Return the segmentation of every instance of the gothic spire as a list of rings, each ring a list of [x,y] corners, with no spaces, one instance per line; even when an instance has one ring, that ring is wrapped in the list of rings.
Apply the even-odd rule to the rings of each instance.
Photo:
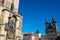
[[[46,24],[48,24],[49,23],[47,18],[46,20]]]
[[[56,23],[56,21],[54,17],[52,17],[52,23]]]
[[[36,33],[40,33],[38,29],[36,32]]]

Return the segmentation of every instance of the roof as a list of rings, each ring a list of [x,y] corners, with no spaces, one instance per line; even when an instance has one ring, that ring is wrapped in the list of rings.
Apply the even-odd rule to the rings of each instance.
[[[23,35],[24,36],[33,36],[35,35],[31,32],[28,32]]]

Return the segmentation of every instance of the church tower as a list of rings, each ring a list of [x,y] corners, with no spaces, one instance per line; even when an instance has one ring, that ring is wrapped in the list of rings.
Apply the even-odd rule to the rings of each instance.
[[[46,32],[47,34],[49,29],[50,23],[48,21],[48,19],[46,19]]]
[[[52,26],[56,33],[57,31],[58,33],[57,29],[57,25],[56,21],[54,17],[52,17]]]
[[[19,0],[0,0],[0,40],[21,40],[22,38],[22,30],[21,32],[22,28],[22,19],[23,17],[22,16],[18,11]]]
[[[0,0],[0,4],[2,4],[6,6],[6,7],[10,9],[11,7],[12,1],[14,5],[14,11],[17,12],[18,12],[19,4],[19,0]]]
[[[46,33],[48,40],[55,40],[55,39],[57,36],[57,30],[56,25],[56,21],[53,17],[52,19],[52,23],[48,23],[48,20],[46,20]]]
[[[18,12],[19,5],[19,1],[21,0],[14,0],[14,11]]]

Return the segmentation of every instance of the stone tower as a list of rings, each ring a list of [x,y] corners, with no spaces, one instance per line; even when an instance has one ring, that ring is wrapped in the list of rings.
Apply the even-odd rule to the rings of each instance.
[[[21,32],[22,28],[22,19],[23,17],[22,16],[18,11],[19,0],[0,0],[0,40],[21,40],[22,38],[22,30]]]
[[[46,31],[47,39],[50,40],[55,40],[55,39],[57,36],[57,30],[56,26],[57,28],[56,23],[56,21],[53,17],[52,19],[52,23],[49,23],[47,19],[46,20]]]
[[[19,2],[19,0],[7,0],[3,1],[6,3],[3,4],[9,8],[11,8],[11,5],[13,2],[14,6],[14,11],[17,12],[18,12]]]

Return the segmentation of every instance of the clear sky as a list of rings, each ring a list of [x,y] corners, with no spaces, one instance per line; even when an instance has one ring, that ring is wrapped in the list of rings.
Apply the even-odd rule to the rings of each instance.
[[[58,30],[60,31],[60,0],[20,0],[19,7],[19,13],[20,11],[23,16],[22,32],[24,33],[27,32],[34,32],[35,33],[38,28],[41,34],[45,34],[45,26],[46,28],[45,22],[45,20],[47,17],[50,23],[51,23],[53,15],[57,21]]]

